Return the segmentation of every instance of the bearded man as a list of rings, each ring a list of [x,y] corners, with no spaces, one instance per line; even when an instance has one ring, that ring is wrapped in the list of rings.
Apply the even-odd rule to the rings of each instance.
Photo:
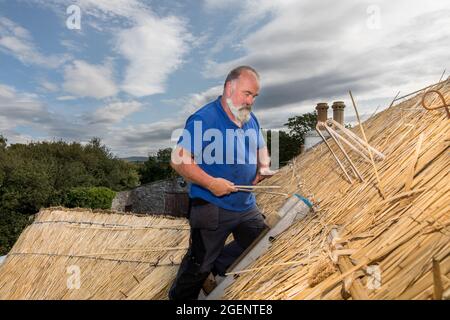
[[[267,148],[257,119],[252,112],[252,107],[260,89],[259,75],[251,66],[241,66],[232,70],[225,80],[223,94],[216,99],[201,108],[187,119],[183,134],[172,154],[171,164],[175,171],[185,178],[190,184],[189,194],[190,200],[190,207],[188,215],[191,231],[189,248],[182,261],[175,280],[169,292],[169,298],[176,300],[197,299],[204,283],[210,273],[223,276],[228,268],[235,260],[257,237],[267,227],[263,216],[256,205],[255,196],[250,192],[238,190],[237,185],[251,186],[274,173],[269,168],[270,160]],[[226,240],[232,233],[234,240],[225,246]]]

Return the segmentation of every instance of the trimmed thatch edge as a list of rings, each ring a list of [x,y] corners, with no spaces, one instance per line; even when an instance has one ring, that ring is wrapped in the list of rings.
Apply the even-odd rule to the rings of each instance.
[[[176,217],[168,215],[162,214],[146,214],[129,212],[125,212],[108,209],[102,209],[82,208],[78,207],[74,208],[69,208],[61,206],[50,206],[52,207],[42,208],[36,214],[32,215],[33,217],[45,212],[52,211],[78,212],[87,212],[112,215],[110,214],[126,215],[140,217],[153,217],[172,220],[188,220],[184,217]]]

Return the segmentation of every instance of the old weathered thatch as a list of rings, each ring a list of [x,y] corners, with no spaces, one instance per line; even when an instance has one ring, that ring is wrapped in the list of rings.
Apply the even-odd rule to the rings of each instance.
[[[33,224],[26,228],[0,268],[0,299],[165,299],[170,285],[175,275],[182,257],[186,251],[189,239],[189,227],[186,219],[179,219],[157,216],[144,216],[78,209],[50,208],[39,212]]]
[[[449,158],[450,124],[444,110],[427,111],[419,105],[423,92],[372,117],[363,125],[370,144],[386,155],[384,160],[376,163],[381,185],[377,181],[373,165],[347,150],[364,178],[364,182],[348,183],[328,150],[321,144],[295,159],[275,176],[261,184],[284,186],[282,192],[303,194],[315,203],[315,212],[305,219],[297,222],[275,240],[270,250],[251,265],[252,272],[243,272],[227,290],[224,299],[426,299],[448,297],[450,265],[450,199]],[[40,211],[33,224],[25,230],[0,268],[0,299],[164,299],[188,244],[189,232],[186,220],[161,217],[141,216],[53,208]],[[262,193],[257,196],[259,207],[268,218],[269,224],[286,199],[282,196]],[[436,86],[450,102],[450,82]],[[441,101],[430,95],[427,102],[433,106],[440,105]],[[79,290],[76,281],[77,267],[80,275]],[[357,126],[352,132],[360,134]]]
[[[423,94],[415,96],[374,116],[363,124],[370,144],[385,154],[386,159],[376,164],[382,186],[377,183],[373,166],[348,150],[366,182],[347,182],[332,156],[323,144],[297,158],[277,175],[261,184],[282,185],[287,193],[298,192],[310,198],[316,205],[316,213],[292,226],[275,240],[271,249],[251,266],[252,272],[243,273],[228,289],[225,295],[225,299],[340,299],[344,298],[363,299],[426,299],[448,297],[450,265],[450,196],[449,157],[450,122],[443,109],[431,111],[424,109],[420,104]],[[257,198],[260,208],[268,214],[277,211],[285,200],[277,196],[262,194]],[[444,94],[446,101],[450,102],[450,83],[448,81],[436,87]],[[442,105],[441,99],[430,94],[425,101],[433,107]],[[353,133],[360,134],[359,128],[354,128]],[[283,265],[284,261],[296,263]],[[383,191],[384,199],[380,193],[378,187]]]

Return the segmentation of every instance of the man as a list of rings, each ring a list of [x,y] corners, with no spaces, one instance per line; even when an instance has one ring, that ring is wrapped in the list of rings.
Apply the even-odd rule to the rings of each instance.
[[[257,207],[253,193],[239,190],[236,185],[252,185],[274,173],[269,169],[270,161],[266,145],[260,131],[259,123],[251,111],[254,101],[260,91],[259,74],[250,66],[240,66],[229,73],[225,81],[223,95],[200,109],[188,118],[184,132],[172,154],[171,166],[191,184],[189,193],[190,201],[189,220],[191,228],[190,247],[182,261],[176,278],[169,292],[169,299],[197,299],[203,284],[210,273],[224,275],[225,271],[232,263],[258,236],[266,227],[263,217]],[[226,240],[232,232],[235,241],[224,247]]]

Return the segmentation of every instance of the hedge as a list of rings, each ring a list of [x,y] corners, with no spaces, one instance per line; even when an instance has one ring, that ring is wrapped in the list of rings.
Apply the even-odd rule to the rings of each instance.
[[[65,202],[65,206],[71,208],[77,207],[97,209],[111,209],[112,201],[117,193],[109,188],[103,187],[77,187],[71,189],[67,192]]]

